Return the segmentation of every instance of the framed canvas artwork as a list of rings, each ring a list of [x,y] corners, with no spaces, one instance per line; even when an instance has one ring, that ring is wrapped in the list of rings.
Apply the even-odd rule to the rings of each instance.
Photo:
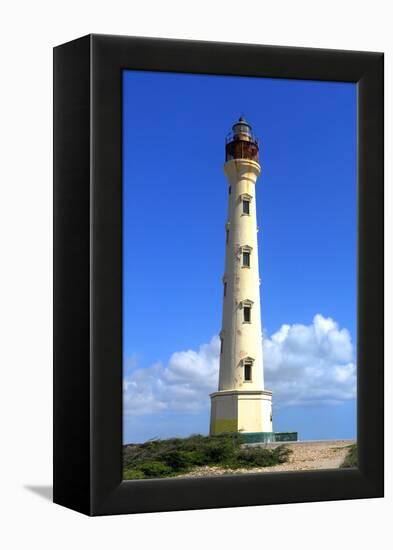
[[[54,48],[54,502],[90,515],[97,515],[375,497],[383,496],[383,54],[375,53],[97,35],[90,35]]]

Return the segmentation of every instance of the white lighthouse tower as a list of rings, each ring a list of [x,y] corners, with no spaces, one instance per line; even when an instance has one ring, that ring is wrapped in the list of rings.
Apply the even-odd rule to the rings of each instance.
[[[226,243],[225,270],[223,278],[223,304],[219,382],[218,391],[211,395],[211,411],[210,434],[215,435],[226,432],[238,432],[257,434],[263,436],[258,440],[268,440],[272,432],[272,393],[264,388],[261,315],[260,311],[260,284],[258,258],[256,203],[256,183],[261,171],[259,160],[259,147],[250,125],[241,117],[238,122],[234,124],[226,142],[226,159],[224,171],[228,181],[228,208],[226,227]]]

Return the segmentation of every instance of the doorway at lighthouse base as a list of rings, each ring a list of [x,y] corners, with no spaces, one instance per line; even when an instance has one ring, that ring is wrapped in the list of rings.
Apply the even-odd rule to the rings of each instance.
[[[272,434],[272,392],[265,390],[224,390],[211,394],[211,415],[210,434],[215,435],[231,432],[239,432],[244,434],[251,433],[263,433]]]

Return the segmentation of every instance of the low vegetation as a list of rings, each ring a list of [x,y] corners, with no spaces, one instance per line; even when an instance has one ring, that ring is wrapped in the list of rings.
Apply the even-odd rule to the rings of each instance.
[[[342,464],[341,463],[341,468],[356,468],[358,465],[357,449],[357,445],[353,443],[353,445],[348,446],[348,451],[346,456]]]
[[[123,447],[123,476],[125,480],[171,477],[183,474],[201,466],[217,466],[227,469],[249,468],[270,466],[286,462],[289,455],[292,451],[283,445],[270,449],[259,447],[243,447],[238,434],[224,434],[219,436],[208,437],[200,435],[193,435],[187,438],[175,438],[164,440],[153,440],[140,444],[130,444]]]

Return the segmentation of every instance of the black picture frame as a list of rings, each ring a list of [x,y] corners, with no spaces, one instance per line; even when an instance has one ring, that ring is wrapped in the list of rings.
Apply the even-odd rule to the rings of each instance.
[[[89,515],[100,515],[379,497],[383,496],[384,447],[383,388],[383,53],[376,53],[100,35],[89,35],[54,48],[54,502]],[[358,95],[358,290],[357,408],[359,468],[347,469],[239,475],[219,477],[122,481],[122,77],[123,69],[353,82],[357,83]]]

